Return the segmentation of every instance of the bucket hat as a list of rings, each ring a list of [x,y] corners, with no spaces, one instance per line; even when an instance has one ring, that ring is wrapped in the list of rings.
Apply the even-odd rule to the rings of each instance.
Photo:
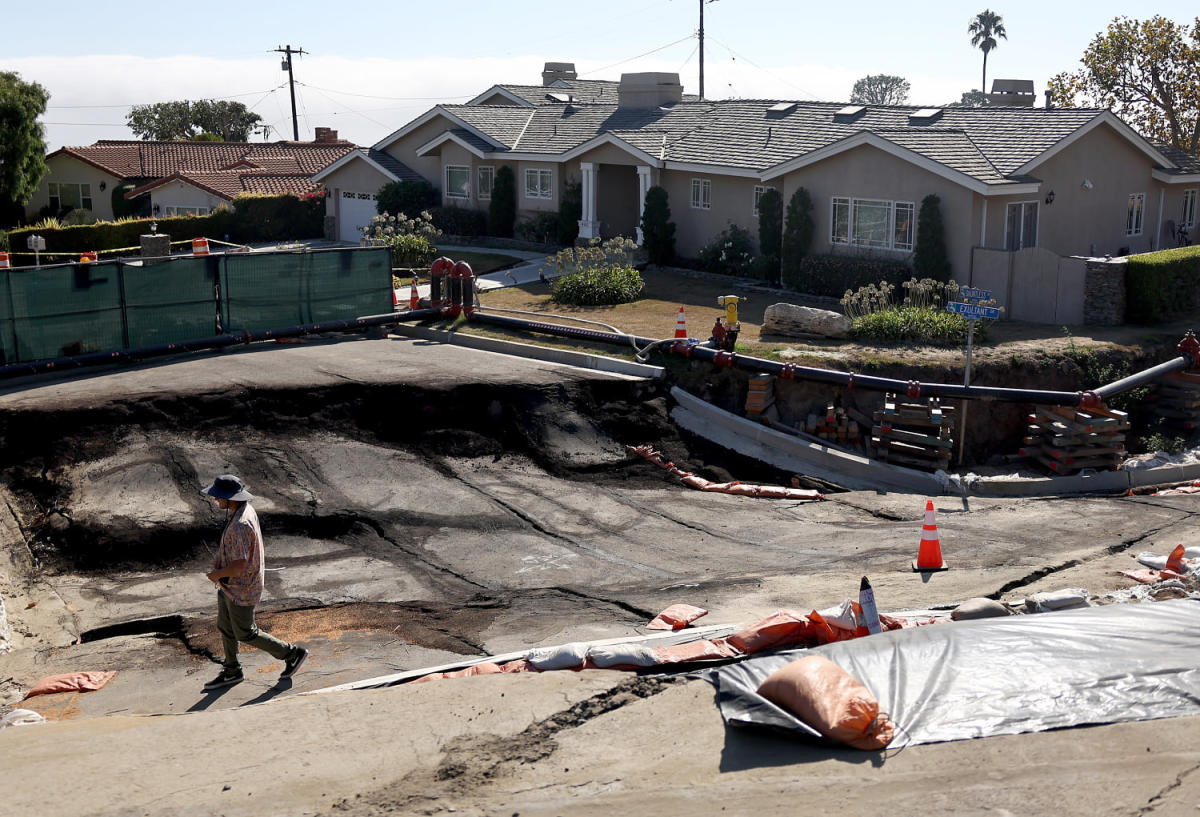
[[[212,484],[204,489],[201,493],[218,498],[236,501],[247,501],[255,497],[245,489],[244,483],[236,476],[229,473],[216,477]]]

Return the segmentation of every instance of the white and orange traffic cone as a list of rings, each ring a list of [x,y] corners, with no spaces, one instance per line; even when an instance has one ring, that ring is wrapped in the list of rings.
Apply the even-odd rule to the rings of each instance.
[[[1166,562],[1163,573],[1170,572],[1179,576],[1183,576],[1188,572],[1188,568],[1184,560],[1186,550],[1181,543],[1170,553]]]
[[[10,258],[9,253],[5,252],[0,252],[0,268],[10,268]]]
[[[206,256],[210,254],[209,243],[207,238],[192,238],[192,252],[193,256]]]
[[[923,527],[918,556],[916,561],[912,563],[912,571],[917,572],[928,572],[943,571],[948,569],[943,560],[935,517],[935,512],[932,500],[927,500]]]
[[[674,336],[675,339],[682,339],[686,340],[688,337],[684,307],[680,306],[678,313],[677,320]]]
[[[81,254],[81,256],[78,263],[92,263],[98,261],[98,253],[94,251],[86,251]]]
[[[410,311],[419,309],[420,305],[420,300],[418,290],[417,278],[414,274],[411,279],[411,283],[409,303],[409,307]]]

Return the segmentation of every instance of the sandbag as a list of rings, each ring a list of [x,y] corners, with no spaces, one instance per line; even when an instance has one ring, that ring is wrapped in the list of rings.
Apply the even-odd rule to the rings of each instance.
[[[526,656],[529,665],[538,670],[550,670],[571,669],[579,667],[584,664],[587,656],[587,645],[578,641],[550,648],[538,648],[529,651]]]
[[[25,700],[38,695],[77,691],[93,691],[102,688],[116,674],[115,670],[101,672],[84,672],[66,673],[47,677],[38,682],[25,696]]]
[[[1012,614],[1007,606],[998,601],[982,597],[969,599],[961,604],[951,612],[951,619],[956,621],[965,620],[972,620],[985,618],[1006,616]]]
[[[863,750],[877,750],[886,747],[893,740],[894,728],[887,714],[880,711],[878,701],[867,688],[836,664],[819,655],[810,655],[788,664],[771,674],[757,689],[759,695],[792,713],[827,738]]]
[[[39,713],[31,710],[20,708],[15,708],[0,718],[0,729],[16,726],[31,725],[37,724],[45,722],[45,718]]]
[[[686,604],[674,604],[665,609],[647,625],[647,629],[670,629],[677,630],[686,627],[693,621],[707,614],[706,609]]]
[[[615,666],[652,666],[658,664],[658,659],[653,649],[644,645],[624,644],[593,646],[588,649],[587,657],[593,665],[599,668],[607,668]]]
[[[1026,598],[1025,603],[1026,609],[1031,612],[1043,612],[1089,606],[1087,590],[1081,588],[1063,588],[1056,591],[1036,593]]]
[[[809,643],[812,639],[814,627],[807,616],[792,610],[783,609],[775,612],[753,625],[727,637],[726,642],[744,653],[750,654],[774,647],[793,646]]]

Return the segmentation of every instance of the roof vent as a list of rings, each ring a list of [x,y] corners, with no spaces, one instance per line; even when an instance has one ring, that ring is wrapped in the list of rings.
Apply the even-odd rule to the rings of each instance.
[[[572,95],[565,93],[546,93],[546,98],[552,102],[567,103],[574,101]]]
[[[989,105],[1000,106],[1033,107],[1036,99],[1033,80],[994,79],[991,92],[985,96]]]
[[[618,91],[618,108],[646,109],[675,104],[682,100],[682,87],[678,73],[644,72],[646,73],[622,73]]]
[[[909,114],[909,124],[928,124],[936,121],[943,115],[943,108],[924,108]]]
[[[569,81],[578,79],[574,63],[566,62],[545,62],[542,74],[543,86],[549,86],[557,81]]]
[[[863,105],[848,105],[835,112],[833,118],[835,122],[844,123],[852,122],[860,116],[866,111],[867,106]]]
[[[798,104],[794,102],[779,102],[769,107],[767,112],[778,114],[786,114],[795,110]]]

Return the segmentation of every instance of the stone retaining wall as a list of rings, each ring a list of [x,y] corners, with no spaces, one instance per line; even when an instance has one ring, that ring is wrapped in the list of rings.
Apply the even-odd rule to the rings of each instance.
[[[1124,324],[1126,315],[1126,277],[1127,261],[1123,258],[1106,259],[1094,258],[1086,261],[1084,304],[1084,323],[1088,325],[1096,325],[1107,326]]]

